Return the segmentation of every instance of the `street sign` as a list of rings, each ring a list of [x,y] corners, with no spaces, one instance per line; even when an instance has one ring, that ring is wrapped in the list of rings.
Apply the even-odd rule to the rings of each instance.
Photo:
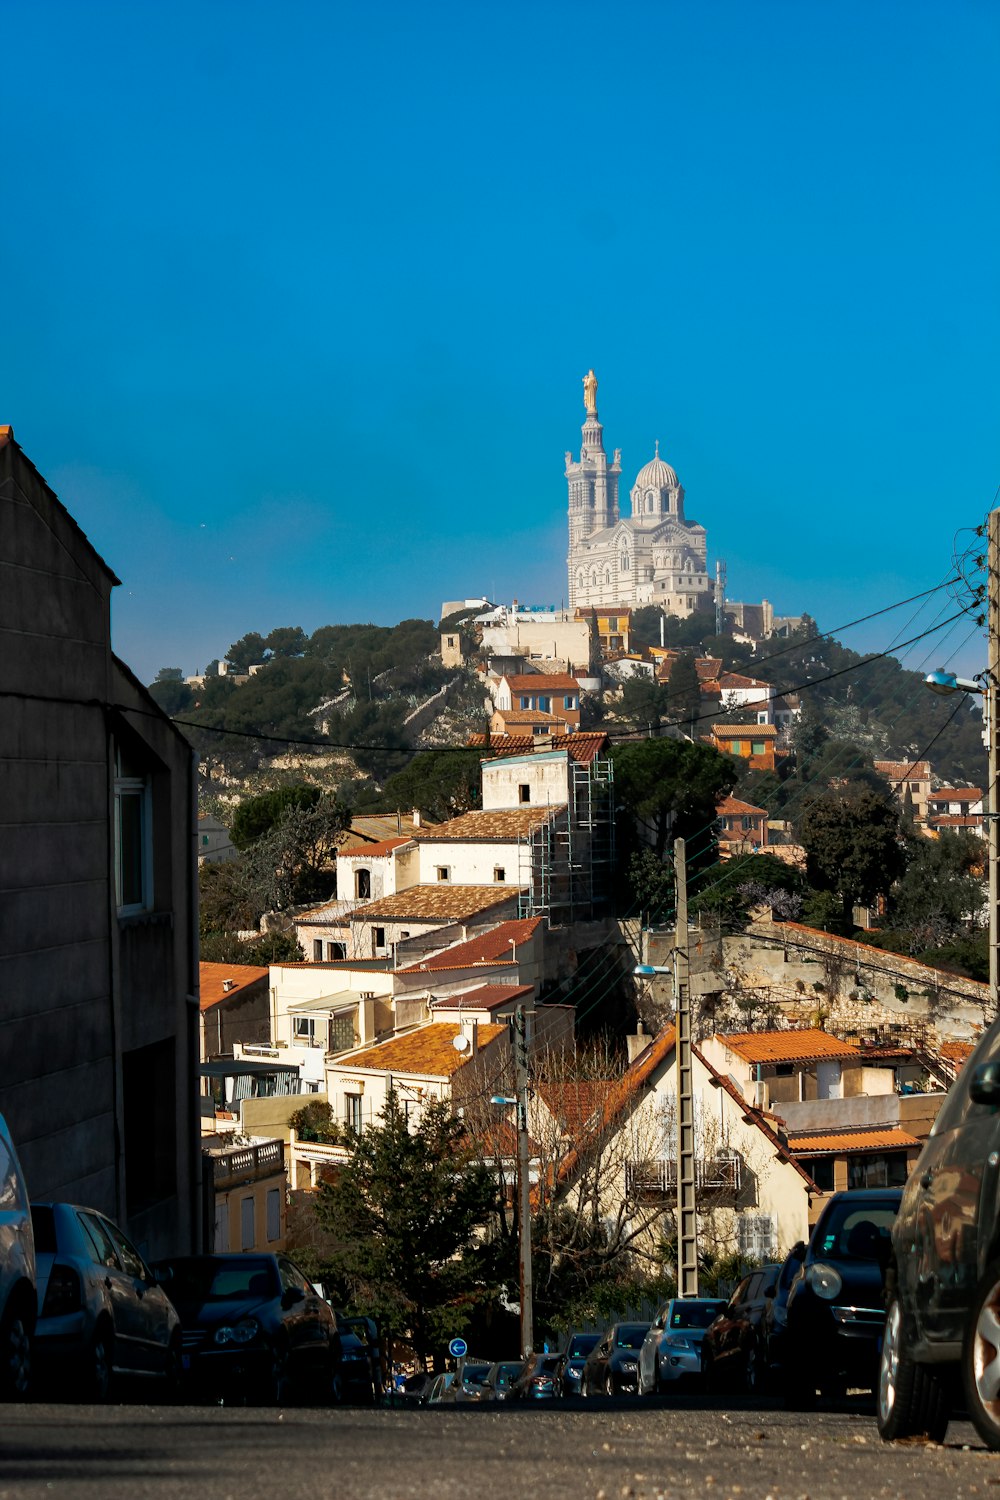
[[[456,1358],[460,1358],[466,1355],[468,1346],[466,1341],[460,1337],[456,1337],[451,1340],[448,1347],[450,1355]]]

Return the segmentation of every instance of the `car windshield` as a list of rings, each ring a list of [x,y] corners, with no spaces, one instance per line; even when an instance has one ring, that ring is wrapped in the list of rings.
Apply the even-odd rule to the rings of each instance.
[[[669,1320],[669,1328],[674,1329],[706,1329],[714,1320],[720,1310],[725,1304],[720,1301],[706,1302],[692,1300],[674,1304]]]
[[[860,1201],[848,1198],[832,1204],[817,1233],[813,1251],[814,1256],[847,1261],[877,1261],[883,1258],[888,1249],[891,1231],[898,1209],[898,1199]]]
[[[599,1341],[600,1335],[595,1333],[575,1336],[571,1341],[567,1353],[568,1358],[585,1358],[593,1349]]]
[[[463,1366],[462,1376],[463,1382],[480,1386],[485,1380],[489,1372],[489,1366],[485,1364],[478,1364],[468,1363]]]
[[[495,1383],[497,1388],[503,1389],[510,1385],[516,1378],[521,1368],[520,1364],[514,1363],[505,1363],[498,1366]]]
[[[188,1303],[221,1302],[250,1299],[267,1300],[280,1294],[278,1280],[274,1264],[266,1259],[249,1256],[234,1258],[216,1259],[211,1257],[183,1259],[173,1262],[159,1262],[156,1268],[156,1278],[174,1302]]]
[[[536,1362],[534,1374],[545,1374],[552,1373],[555,1369],[558,1362],[558,1355],[545,1355],[539,1357]]]
[[[615,1348],[622,1348],[637,1349],[641,1348],[649,1328],[648,1324],[641,1325],[622,1325],[617,1329],[615,1339]]]

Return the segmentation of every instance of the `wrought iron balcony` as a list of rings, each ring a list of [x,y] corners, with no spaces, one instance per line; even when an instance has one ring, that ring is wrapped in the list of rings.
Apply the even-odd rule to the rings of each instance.
[[[675,1198],[677,1191],[677,1159],[626,1162],[625,1181],[627,1196],[646,1203]],[[711,1158],[695,1158],[695,1182],[696,1194],[703,1197],[716,1197],[725,1202],[737,1197],[741,1189],[741,1158],[735,1153],[723,1153]]]

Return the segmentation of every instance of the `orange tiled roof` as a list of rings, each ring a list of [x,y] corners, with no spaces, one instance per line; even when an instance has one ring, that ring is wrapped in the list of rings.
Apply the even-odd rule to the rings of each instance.
[[[579,684],[576,678],[568,674],[540,674],[506,676],[506,680],[512,692],[523,693],[537,693],[568,692],[574,694],[579,693]]]
[[[878,1151],[918,1147],[922,1144],[916,1137],[900,1129],[858,1130],[807,1136],[790,1137],[789,1148],[797,1154],[823,1154],[849,1152]]]
[[[983,819],[982,815],[976,814],[961,815],[957,814],[937,814],[927,820],[930,827],[938,827],[981,828]]]
[[[945,802],[954,801],[975,801],[980,799],[983,794],[981,789],[976,787],[965,787],[963,788],[940,788],[929,793],[927,800],[930,804],[937,801]]]
[[[414,844],[414,840],[408,836],[401,836],[376,843],[359,845],[337,851],[339,855],[352,858],[371,857],[379,858],[388,857],[397,849],[409,844]]]
[[[527,806],[510,809],[478,810],[467,812],[447,822],[437,825],[422,838],[422,843],[499,841],[507,842],[528,837],[536,827],[548,821],[556,814],[564,810],[565,804],[553,804],[546,806]]]
[[[526,726],[529,728],[536,727],[542,728],[556,724],[565,727],[566,721],[562,716],[539,710],[513,708],[513,709],[495,709],[495,716],[506,728],[513,729]]]
[[[740,815],[741,816],[751,815],[767,817],[766,810],[728,796],[717,804],[716,812],[721,817]]]
[[[567,750],[570,759],[582,764],[589,764],[609,745],[608,736],[604,731],[549,736],[543,746],[537,748],[531,735],[490,736],[480,733],[470,735],[467,742],[469,747],[486,750],[490,758],[504,758],[509,756],[534,754],[540,749],[546,753],[555,750]]]
[[[771,684],[743,675],[731,672],[727,672],[720,675],[719,680],[720,685],[723,690],[727,688],[735,689],[750,688],[770,688]]]
[[[519,888],[513,885],[453,885],[447,881],[434,884],[418,885],[354,909],[350,915],[352,923],[389,920],[463,920],[517,899]]]
[[[974,1049],[974,1043],[957,1040],[943,1042],[938,1049],[941,1057],[952,1062],[963,1064],[968,1058]]]
[[[459,1053],[454,1046],[455,1039],[463,1029],[459,1024],[435,1021],[421,1026],[413,1031],[397,1036],[366,1050],[338,1059],[335,1065],[338,1071],[350,1073],[356,1070],[372,1070],[421,1076],[449,1078],[472,1059],[469,1053]],[[479,1050],[508,1034],[507,1024],[480,1024],[477,1031]]]
[[[204,1011],[224,999],[233,998],[253,984],[268,977],[269,971],[267,967],[237,964],[206,962],[199,963],[200,987],[200,1010]]]
[[[517,948],[529,941],[542,923],[542,917],[507,921],[472,939],[455,945],[398,971],[402,974],[411,974],[480,966],[496,967],[501,964],[515,965]]]
[[[730,1034],[716,1034],[716,1039],[747,1062],[756,1063],[787,1062],[856,1057],[860,1055],[860,1044],[845,1041],[818,1028],[807,1028],[799,1030],[758,1032]]]
[[[902,780],[906,779],[923,780],[929,780],[931,776],[930,762],[926,760],[903,762],[883,760],[875,760],[873,769],[890,780]]]
[[[587,1127],[594,1119],[616,1085],[616,1079],[569,1079],[556,1081],[536,1080],[535,1089],[552,1116],[567,1135],[577,1142],[581,1140]]]
[[[439,997],[432,1001],[430,1007],[433,1012],[439,1012],[459,1010],[492,1010],[513,1000],[533,995],[534,985],[516,985],[482,984],[475,988]]]
[[[740,725],[713,725],[712,734],[719,738],[738,738],[742,739],[777,738],[777,729],[773,725],[750,724]]]

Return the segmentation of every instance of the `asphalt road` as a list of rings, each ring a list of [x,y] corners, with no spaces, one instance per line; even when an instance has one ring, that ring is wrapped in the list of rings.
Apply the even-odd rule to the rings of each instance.
[[[0,1500],[56,1496],[60,1500],[364,1500],[516,1500],[666,1500],[694,1495],[759,1500],[865,1500],[870,1497],[940,1500],[1000,1493],[1000,1457],[982,1448],[968,1424],[953,1423],[945,1445],[881,1445],[870,1409],[846,1404],[809,1414],[787,1413],[775,1403],[709,1403],[692,1399],[683,1402],[591,1401],[550,1407],[401,1410],[283,1408],[32,1405],[0,1408]]]

